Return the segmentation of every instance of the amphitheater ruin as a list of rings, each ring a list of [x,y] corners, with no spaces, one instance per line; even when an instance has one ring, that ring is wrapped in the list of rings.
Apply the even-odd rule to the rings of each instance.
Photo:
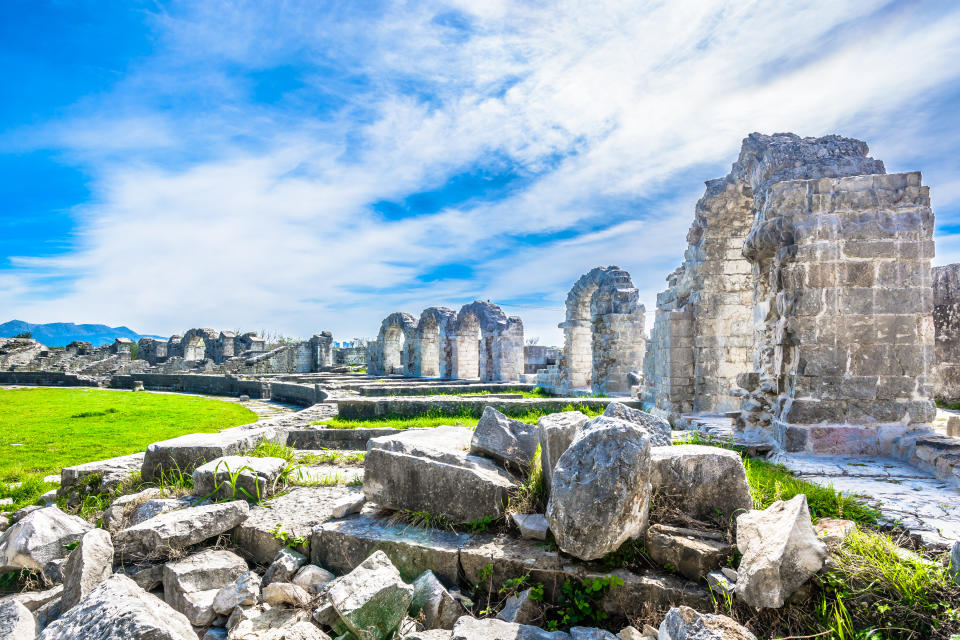
[[[955,573],[960,564],[960,412],[939,406],[960,402],[960,264],[934,267],[934,211],[919,172],[888,174],[862,141],[833,135],[819,138],[749,134],[727,176],[709,181],[695,209],[680,266],[668,276],[649,327],[634,277],[619,265],[588,268],[565,297],[562,349],[525,344],[523,320],[490,301],[388,314],[357,365],[337,349],[328,330],[304,340],[271,342],[253,333],[196,328],[166,339],[119,340],[101,348],[78,342],[56,350],[26,338],[0,339],[0,385],[83,386],[231,396],[262,413],[253,424],[153,443],[143,452],[62,469],[58,489],[39,504],[3,517],[0,556],[3,571],[28,571],[42,588],[0,598],[0,629],[13,638],[93,638],[316,640],[482,640],[619,640],[757,637],[769,620],[757,612],[784,609],[808,616],[816,577],[837,564],[831,556],[856,524],[846,520],[812,520],[805,494],[756,509],[740,452],[782,464],[802,479],[872,499],[884,524]],[[547,615],[571,596],[567,584],[594,585],[593,615],[547,628]],[[377,426],[376,419],[450,416],[449,424],[427,428]],[[353,467],[291,462],[324,453],[358,451]],[[106,501],[98,527],[76,515],[91,495]],[[170,471],[192,478],[192,498],[166,492]],[[128,496],[119,491],[133,476],[147,483]],[[540,501],[530,498],[533,475],[542,475]],[[331,419],[362,421],[360,428],[329,425]]]

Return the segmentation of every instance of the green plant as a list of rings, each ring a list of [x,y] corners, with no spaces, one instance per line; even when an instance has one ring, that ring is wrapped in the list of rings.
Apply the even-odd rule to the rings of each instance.
[[[256,472],[251,466],[244,465],[235,470],[231,470],[228,463],[224,460],[220,460],[216,465],[213,472],[214,483],[214,487],[212,492],[200,498],[201,501],[214,497],[220,493],[220,488],[226,484],[231,488],[231,498],[228,500],[235,500],[243,496],[238,496],[238,491],[250,501],[256,504],[261,503],[260,484]],[[245,471],[249,471],[254,476],[254,484],[256,496],[251,495],[245,487],[239,486],[240,479]],[[222,464],[228,478],[224,481],[221,481],[219,471]]]
[[[488,515],[469,523],[470,530],[475,533],[488,531],[487,530],[492,526],[493,522],[492,516]]]
[[[548,496],[542,466],[542,447],[538,444],[530,464],[526,479],[511,497],[508,511],[519,513],[544,513]]]
[[[295,548],[304,546],[307,542],[307,538],[304,536],[294,536],[289,532],[285,530],[282,522],[278,522],[275,526],[267,531],[272,534],[273,538],[283,543],[288,548],[295,549]]]
[[[603,596],[611,590],[624,584],[621,578],[614,576],[606,576],[582,581],[568,580],[561,586],[556,609],[552,610],[547,622],[549,630],[553,630],[586,624],[590,626],[599,626],[608,616],[600,604]]]
[[[243,454],[250,457],[269,457],[280,458],[289,461],[293,460],[296,455],[296,451],[294,449],[270,440],[263,440],[253,449]]]
[[[454,530],[454,523],[445,516],[431,514],[425,511],[418,511],[405,509],[397,512],[394,517],[411,525],[423,528],[449,529]]]

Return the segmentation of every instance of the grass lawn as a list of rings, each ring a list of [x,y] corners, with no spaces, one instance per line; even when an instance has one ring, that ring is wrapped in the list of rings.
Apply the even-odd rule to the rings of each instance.
[[[256,421],[256,414],[239,404],[201,397],[91,389],[0,389],[0,496],[13,497],[17,504],[29,500],[29,494],[38,490],[39,476],[56,473],[63,467],[143,451],[150,443],[194,432],[211,432]],[[5,483],[22,480],[25,486],[19,491],[11,490]]]
[[[444,415],[439,412],[432,412],[425,415],[412,417],[400,417],[390,416],[374,418],[358,419],[342,418],[336,417],[326,421],[318,421],[311,424],[337,429],[376,428],[396,428],[400,429],[415,428],[429,428],[445,425],[464,426],[472,428],[476,426],[479,420],[479,416],[469,409],[465,409],[458,414],[454,415]],[[525,413],[508,416],[514,419],[534,425],[542,416],[552,413],[541,410],[532,410]],[[603,409],[592,409],[581,404],[577,406],[569,405],[564,407],[559,411],[571,411],[578,410],[590,417],[595,417],[603,414]]]

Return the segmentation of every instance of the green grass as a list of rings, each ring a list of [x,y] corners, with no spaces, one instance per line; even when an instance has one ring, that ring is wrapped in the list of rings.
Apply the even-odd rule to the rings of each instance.
[[[16,503],[10,509],[34,502],[38,496],[56,485],[41,482],[41,477],[59,472],[62,467],[143,451],[153,442],[195,432],[214,432],[225,428],[256,421],[256,414],[238,404],[200,397],[90,389],[0,389],[0,497],[12,497]],[[20,488],[9,487],[10,482],[23,482]]]
[[[482,391],[466,392],[460,393],[444,390],[440,390],[432,391],[420,394],[426,396],[457,396],[470,397],[491,395],[491,393],[500,394],[518,394],[525,398],[553,398],[555,396],[539,386],[529,391],[519,389],[511,388],[500,390],[493,392],[486,390]]]
[[[435,410],[420,416],[408,417],[389,416],[359,419],[338,417],[325,421],[315,421],[310,424],[336,429],[377,428],[395,428],[399,429],[416,428],[430,428],[445,425],[464,426],[472,428],[476,426],[483,408],[475,409],[461,407],[457,413],[446,413]],[[524,412],[510,417],[534,425],[540,418],[554,412],[537,409]],[[602,415],[604,409],[593,409],[581,404],[569,404],[561,408],[558,412],[579,411],[590,417]]]

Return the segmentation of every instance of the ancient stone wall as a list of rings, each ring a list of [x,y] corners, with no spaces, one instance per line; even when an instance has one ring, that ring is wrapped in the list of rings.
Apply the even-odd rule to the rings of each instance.
[[[397,312],[388,316],[382,322],[375,345],[370,352],[372,357],[368,362],[368,373],[375,375],[406,374],[408,369],[412,367],[408,346],[409,338],[416,327],[417,322],[409,313]]]
[[[454,367],[454,354],[456,347],[455,335],[457,314],[451,309],[443,307],[430,307],[422,312],[415,333],[415,349],[412,375],[419,377],[438,377],[448,379],[453,377]]]
[[[936,371],[935,382],[935,398],[950,403],[960,402],[960,264],[952,264],[933,268],[934,322]]]

